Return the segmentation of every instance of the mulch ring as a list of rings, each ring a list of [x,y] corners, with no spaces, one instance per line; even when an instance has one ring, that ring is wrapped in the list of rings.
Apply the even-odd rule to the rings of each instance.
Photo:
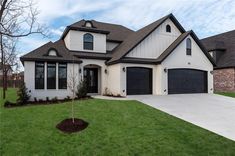
[[[72,119],[73,118],[68,118],[70,119],[66,119],[62,121],[58,124],[57,124],[56,128],[57,128],[63,132],[66,133],[72,133],[81,131],[88,127],[88,123],[85,121],[81,119],[75,118],[74,119],[74,123]]]

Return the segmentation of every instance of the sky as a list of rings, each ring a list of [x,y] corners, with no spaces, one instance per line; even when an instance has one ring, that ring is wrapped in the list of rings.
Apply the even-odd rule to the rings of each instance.
[[[19,54],[20,56],[33,50],[49,41],[55,41],[59,39],[65,27],[82,19],[88,20],[93,19],[99,21],[123,25],[133,30],[137,30],[145,26],[170,13],[174,13],[173,14],[186,30],[193,30],[199,38],[203,38],[235,29],[235,0],[35,0],[35,4],[39,11],[38,22],[47,26],[50,33],[50,38],[44,38],[38,35],[33,35],[20,39],[19,48]]]

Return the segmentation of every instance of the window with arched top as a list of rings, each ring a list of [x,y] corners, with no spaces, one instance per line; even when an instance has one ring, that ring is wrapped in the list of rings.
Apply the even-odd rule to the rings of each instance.
[[[85,27],[92,27],[92,23],[88,21],[85,23]]]
[[[57,56],[57,54],[56,50],[52,49],[50,51],[49,49],[48,55],[51,56]]]
[[[83,48],[86,50],[93,50],[93,35],[92,35],[88,33],[86,33],[85,35],[84,33],[83,40]]]
[[[170,25],[166,25],[166,32],[170,32],[169,33],[171,32],[171,26]]]
[[[192,50],[191,39],[189,38],[187,38],[186,43],[186,55],[191,55],[192,54]]]

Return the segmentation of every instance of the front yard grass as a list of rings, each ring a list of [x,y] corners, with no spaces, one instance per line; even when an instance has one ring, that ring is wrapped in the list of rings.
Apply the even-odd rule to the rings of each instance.
[[[111,156],[116,155],[177,155],[181,156],[188,155],[194,155],[198,156],[203,155],[235,155],[235,142],[232,141],[208,131],[174,117],[136,101],[118,101],[91,99],[90,100],[76,101],[75,108],[75,116],[89,122],[88,128],[78,133],[70,134],[64,134],[54,127],[64,119],[70,117],[70,107],[69,103],[50,105],[29,106],[13,108],[4,108],[1,104],[0,113],[1,117],[0,122],[0,155],[25,155],[81,155],[107,155]],[[13,89],[8,89],[8,97],[13,103],[16,98]]]
[[[222,95],[235,98],[235,92],[217,92],[216,94]]]

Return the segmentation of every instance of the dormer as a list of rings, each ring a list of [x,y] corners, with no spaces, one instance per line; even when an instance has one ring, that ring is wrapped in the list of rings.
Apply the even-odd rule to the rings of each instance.
[[[85,21],[83,27],[91,28],[95,28],[92,23],[91,21]]]
[[[85,21],[86,20],[82,20],[81,22],[80,20],[80,25],[75,27],[76,26],[71,25],[66,28],[67,30],[66,34],[64,38],[65,44],[68,49],[75,52],[87,52],[102,53],[106,53],[107,49],[106,48],[106,42],[107,34],[109,34],[109,32],[98,28],[89,20]]]

